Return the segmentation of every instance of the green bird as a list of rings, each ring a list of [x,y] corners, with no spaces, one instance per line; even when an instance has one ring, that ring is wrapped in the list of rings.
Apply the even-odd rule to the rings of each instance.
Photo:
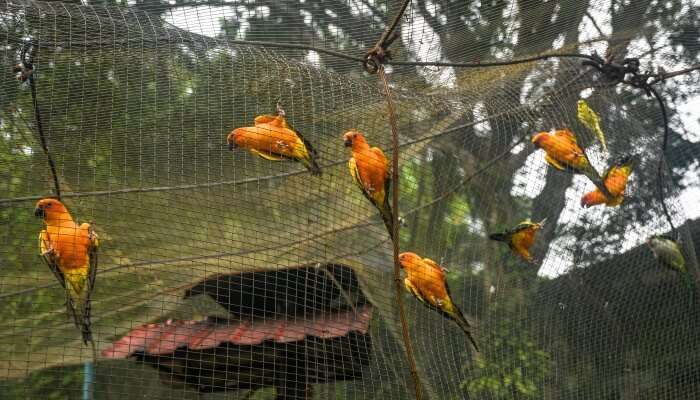
[[[580,122],[587,128],[596,134],[601,144],[604,151],[607,152],[607,146],[604,133],[601,128],[600,119],[599,115],[589,106],[585,100],[581,99],[577,103],[577,116]]]
[[[679,272],[684,278],[689,289],[693,289],[694,283],[692,275],[687,269],[685,259],[679,245],[673,240],[666,236],[658,235],[652,237],[647,240],[647,244],[650,248],[658,262],[662,266]]]

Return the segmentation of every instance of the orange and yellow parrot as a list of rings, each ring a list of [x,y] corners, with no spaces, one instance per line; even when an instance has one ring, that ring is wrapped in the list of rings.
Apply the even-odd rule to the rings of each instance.
[[[91,295],[94,285],[98,261],[97,257],[98,237],[89,223],[76,224],[66,208],[59,200],[51,198],[45,198],[38,201],[35,208],[35,216],[43,218],[46,228],[40,232],[39,239],[40,254],[66,292],[67,301],[66,305],[69,313],[73,317],[76,327],[81,331],[82,339],[85,344],[89,342],[94,346],[92,335],[90,318],[91,308]]]
[[[513,228],[509,229],[502,233],[497,233],[489,235],[489,238],[496,241],[507,243],[511,250],[520,256],[525,260],[531,263],[535,262],[534,258],[530,255],[529,250],[533,245],[535,241],[535,235],[543,226],[547,218],[538,223],[533,223],[530,219],[526,219]]]
[[[254,127],[244,127],[235,129],[228,135],[227,140],[230,150],[240,147],[248,150],[255,155],[264,159],[273,161],[294,160],[300,162],[314,175],[321,175],[322,171],[316,161],[317,153],[310,143],[291,127],[282,113],[278,115],[261,115],[255,118]]]
[[[582,174],[589,178],[603,193],[607,193],[607,189],[604,185],[599,173],[594,169],[584,151],[577,143],[574,133],[568,129],[557,130],[553,133],[547,132],[540,132],[532,138],[532,143],[538,148],[545,150],[545,161],[554,168],[559,170]]]
[[[589,207],[601,204],[604,204],[609,207],[614,207],[619,205],[623,202],[625,189],[634,165],[634,159],[630,156],[625,156],[616,162],[608,169],[603,177],[603,181],[605,185],[612,197],[605,196],[599,189],[586,193],[581,199],[581,207]]]
[[[346,148],[351,146],[352,154],[348,164],[351,175],[354,181],[359,187],[364,195],[379,211],[390,236],[393,240],[393,215],[389,200],[389,193],[391,182],[388,159],[379,147],[370,147],[363,134],[354,130],[345,133],[343,137]]]
[[[459,327],[463,330],[476,351],[480,350],[471,332],[471,326],[452,299],[450,293],[445,277],[445,269],[432,260],[427,258],[423,258],[412,252],[404,252],[399,255],[399,259],[401,267],[406,273],[406,277],[404,280],[404,285],[407,291],[417,298],[420,302],[428,306],[432,309],[437,309],[443,316],[456,322]]]

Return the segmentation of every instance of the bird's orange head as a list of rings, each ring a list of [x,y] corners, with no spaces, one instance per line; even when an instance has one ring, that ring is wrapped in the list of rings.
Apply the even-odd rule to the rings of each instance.
[[[400,265],[403,268],[409,268],[422,260],[422,258],[415,253],[411,252],[404,252],[399,255],[399,259]]]
[[[58,222],[62,220],[71,220],[70,214],[65,206],[58,200],[54,198],[43,198],[36,203],[35,210],[35,216],[42,218],[47,222]]]
[[[366,139],[363,134],[355,130],[351,130],[346,132],[343,136],[344,142],[345,147],[352,147],[354,150],[358,146],[367,145]]]
[[[239,135],[240,137],[239,130],[240,129],[234,129],[227,137],[227,141],[229,149],[229,150],[233,151],[237,146],[237,142]]]
[[[549,137],[550,136],[548,132],[540,132],[534,136],[533,137],[531,141],[537,148],[541,148],[543,142],[545,142]]]
[[[582,207],[586,208],[605,203],[607,199],[603,193],[599,190],[596,190],[589,192],[582,196],[580,203]]]

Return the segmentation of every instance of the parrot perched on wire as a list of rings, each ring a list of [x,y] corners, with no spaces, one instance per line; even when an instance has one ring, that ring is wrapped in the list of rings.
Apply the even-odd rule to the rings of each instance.
[[[586,193],[581,199],[581,207],[589,207],[601,204],[604,204],[609,207],[614,207],[619,205],[623,202],[625,189],[630,175],[633,169],[635,161],[633,157],[629,156],[624,156],[613,164],[606,172],[603,177],[603,181],[605,185],[612,197],[606,197],[599,189]]]
[[[476,351],[479,352],[479,347],[471,333],[471,326],[457,306],[452,300],[448,285],[445,278],[446,269],[442,267],[432,260],[427,258],[422,258],[415,253],[411,252],[404,252],[399,255],[400,266],[406,273],[406,277],[404,280],[404,285],[407,291],[417,298],[420,302],[440,312],[443,316],[456,322],[459,327],[463,330]]]
[[[362,133],[354,130],[350,130],[343,135],[345,147],[351,147],[352,152],[352,156],[349,161],[348,166],[353,179],[367,199],[378,209],[391,238],[393,239],[393,215],[389,200],[389,193],[391,182],[388,159],[379,147],[370,147]]]
[[[529,250],[534,244],[536,234],[544,225],[546,218],[538,223],[533,223],[530,219],[526,219],[513,228],[509,229],[502,233],[495,233],[488,236],[492,240],[503,242],[508,244],[509,248],[525,260],[531,263],[535,262],[534,258],[530,255]]]
[[[647,244],[650,248],[658,262],[662,266],[671,269],[680,273],[684,278],[686,285],[689,289],[693,289],[694,285],[692,274],[687,269],[685,259],[678,244],[670,238],[662,235],[658,235],[652,237],[647,240]]]
[[[66,304],[68,312],[73,318],[75,325],[81,332],[83,342],[87,345],[89,343],[94,347],[90,321],[91,307],[91,294],[94,287],[96,272],[98,264],[98,237],[90,223],[76,223],[67,209],[59,200],[52,198],[44,198],[37,202],[35,208],[35,216],[43,218],[46,228],[40,232],[39,237],[40,254],[54,275],[65,290],[67,299]]]
[[[240,147],[248,150],[255,155],[266,160],[276,161],[287,160],[295,160],[302,163],[313,175],[321,175],[322,171],[316,160],[317,153],[309,141],[305,139],[296,131],[291,126],[287,121],[283,110],[278,105],[278,115],[261,115],[255,118],[254,126],[234,129],[227,137],[227,141],[230,150]]]
[[[594,169],[584,151],[577,143],[575,135],[571,130],[565,129],[561,130],[556,130],[553,134],[549,132],[540,132],[532,138],[532,142],[536,147],[545,150],[545,161],[554,168],[559,170],[582,174],[589,178],[602,192],[609,196],[607,189],[604,185],[598,172]]]

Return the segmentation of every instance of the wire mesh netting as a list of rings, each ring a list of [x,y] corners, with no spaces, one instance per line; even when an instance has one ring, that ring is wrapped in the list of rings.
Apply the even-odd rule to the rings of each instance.
[[[700,227],[700,147],[699,102],[700,5],[691,1],[401,1],[363,0],[51,2],[4,0],[0,3],[0,225],[0,381],[0,398],[63,399],[369,399],[414,398],[416,379],[423,399],[693,399],[700,397],[700,352],[696,254]],[[398,14],[400,19],[385,67],[398,130],[398,147],[393,149],[387,93],[376,76],[363,70],[362,59]],[[390,160],[398,153],[398,238],[402,276],[397,281],[389,217],[391,164],[362,144],[362,137]],[[555,152],[533,137],[538,134],[565,140],[574,156],[588,160],[603,182],[576,172],[573,159],[557,160]],[[636,62],[653,77],[627,70],[620,80],[583,63],[594,52],[628,66]],[[660,234],[677,244],[686,269],[665,261],[652,239]],[[615,190],[613,166],[622,159],[632,161],[631,175]],[[598,115],[604,139],[580,115],[580,100]],[[661,78],[651,89],[625,77]],[[62,203],[77,223],[89,222],[80,230],[58,210]],[[591,206],[587,193],[597,190],[605,203]],[[569,55],[508,64],[544,53]],[[655,88],[666,107],[668,124],[652,92]],[[668,72],[686,68],[688,73],[663,79]],[[470,330],[479,349],[471,345],[463,330]],[[95,352],[83,332],[89,325]],[[403,335],[402,313],[411,339]]]

